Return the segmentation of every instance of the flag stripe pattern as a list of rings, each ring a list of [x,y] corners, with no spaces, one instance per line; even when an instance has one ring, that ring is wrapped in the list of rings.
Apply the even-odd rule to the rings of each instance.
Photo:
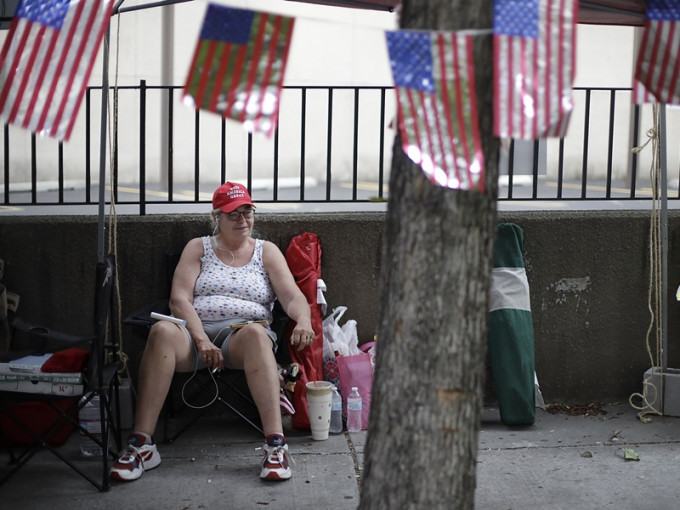
[[[295,414],[295,410],[293,405],[288,398],[284,390],[280,388],[280,407],[282,411],[291,415]]]
[[[185,102],[197,108],[207,110],[241,122],[250,130],[271,134],[275,129],[284,74],[294,26],[294,18],[266,13],[209,4],[207,10],[184,89]]]
[[[680,104],[680,0],[649,0],[647,6],[646,19],[636,65],[635,77],[659,102],[669,104]]]
[[[657,102],[655,98],[639,80],[634,79],[633,86],[633,103],[638,105],[648,103],[655,103]]]
[[[471,35],[453,32],[402,31],[386,31],[387,43],[397,99],[399,132],[403,149],[410,159],[421,167],[431,181],[441,186],[457,189],[484,191],[483,168],[484,164],[477,110],[472,47],[473,39]]]
[[[69,139],[102,39],[109,22],[113,0],[23,0],[18,6],[0,56],[0,119],[8,123],[65,141]]]
[[[575,72],[575,49],[576,21],[578,17],[578,0],[494,0],[494,135],[503,138],[534,139],[564,136],[573,107],[572,88]]]

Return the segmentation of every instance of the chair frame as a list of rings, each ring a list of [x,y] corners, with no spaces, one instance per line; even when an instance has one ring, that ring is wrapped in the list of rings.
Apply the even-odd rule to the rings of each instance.
[[[13,468],[0,479],[0,487],[23,467],[39,451],[45,448],[102,492],[110,489],[109,472],[109,458],[116,459],[121,448],[120,412],[117,373],[121,362],[117,359],[118,349],[116,321],[111,319],[111,340],[107,341],[107,324],[115,311],[112,306],[113,284],[115,277],[115,258],[110,254],[104,261],[97,263],[95,281],[94,337],[84,337],[66,334],[16,319],[12,320],[11,327],[15,333],[19,331],[42,341],[46,352],[55,352],[64,348],[90,345],[90,355],[86,382],[82,394],[70,396],[36,394],[5,391],[0,392],[0,412],[36,441],[18,454],[0,429],[0,435],[9,454]],[[82,432],[102,447],[101,474],[100,481],[62,454],[50,441],[66,422],[74,424],[77,430]],[[48,402],[59,416],[41,436],[9,411],[10,406],[16,402]],[[101,441],[79,425],[78,413],[97,394],[100,399],[100,417],[102,426]],[[62,410],[55,402],[73,398],[72,404]],[[110,448],[111,436],[115,442],[115,451]],[[108,354],[112,355],[113,361],[107,362]]]
[[[214,400],[204,407],[198,408],[190,408],[187,404],[180,412],[176,411],[170,393],[165,403],[166,409],[164,417],[164,435],[163,442],[168,443],[173,443],[199,420],[203,417],[217,404],[221,404],[229,411],[239,417],[263,437],[264,433],[258,421],[252,420],[247,414],[226,399],[228,392],[234,392],[252,410],[257,411],[256,404],[250,395],[243,391],[237,385],[244,380],[245,372],[238,370],[225,370],[220,373],[211,374],[206,368],[197,372],[195,376],[197,387],[191,396],[197,395],[199,391],[203,390],[216,392]],[[191,409],[193,416],[186,422],[170,437],[169,432],[169,420],[171,416],[175,418],[187,409]],[[213,375],[215,383],[213,384],[209,375]]]
[[[260,435],[265,436],[259,421],[259,413],[257,420],[251,420],[244,410],[240,409],[226,398],[228,393],[233,391],[248,408],[248,411],[254,411],[257,415],[257,408],[246,387],[242,389],[245,379],[245,373],[240,370],[228,369],[212,374],[205,368],[196,373],[198,392],[202,389],[215,390],[215,386],[209,376],[213,375],[218,386],[214,402],[204,408],[196,409],[186,406],[179,410],[175,409],[172,396],[173,388],[177,376],[174,377],[163,406],[163,442],[172,443],[176,440],[202,417],[206,415],[215,405],[222,404],[227,410],[240,418]],[[129,315],[123,320],[123,324],[141,330],[143,335],[147,337],[150,327],[157,321],[150,317],[151,312],[157,312],[166,315],[170,314],[168,299],[160,299]],[[274,311],[274,322],[272,326],[279,339],[279,348],[277,352],[277,361],[289,359],[288,349],[283,349],[285,342],[281,341],[284,337],[289,318],[277,302]],[[168,252],[165,256],[165,268],[168,294],[170,293],[172,280],[176,266],[179,262],[180,254]],[[186,410],[195,411],[194,415],[171,436],[169,434],[169,422],[171,417],[177,417]]]
[[[191,376],[196,382],[196,387],[186,400],[190,400],[202,390],[217,391],[213,402],[197,410],[187,405],[178,410],[174,407],[173,388],[176,384],[177,374],[175,376],[163,406],[163,443],[173,443],[192,426],[218,404],[223,405],[227,410],[240,418],[260,435],[264,436],[256,406],[245,384],[245,371],[234,369],[226,369],[212,374],[206,369],[201,369]],[[150,313],[155,311],[164,314],[170,313],[166,299],[155,302],[141,310],[134,313],[124,319],[123,324],[142,328],[147,335],[150,328],[156,321],[150,317]],[[287,346],[285,341],[287,325],[290,319],[277,302],[273,312],[274,318],[272,326],[279,340],[279,346],[276,357],[279,363],[290,362]],[[194,415],[176,431],[171,436],[169,430],[169,423],[171,418],[177,418],[186,412],[190,412]],[[232,391],[248,409],[241,409],[228,400],[228,396]],[[251,411],[258,416],[256,420],[250,418],[247,411]]]

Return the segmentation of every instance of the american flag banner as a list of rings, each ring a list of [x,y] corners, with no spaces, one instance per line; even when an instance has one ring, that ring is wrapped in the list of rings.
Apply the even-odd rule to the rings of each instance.
[[[207,9],[190,69],[184,89],[185,104],[220,114],[224,117],[240,121],[250,131],[259,131],[269,135],[275,130],[285,68],[294,26],[294,18],[262,12],[257,12],[209,4]]]
[[[680,104],[680,0],[647,0],[646,19],[636,64],[635,78],[648,89],[648,90],[659,102],[669,104]]]
[[[18,6],[0,55],[0,119],[4,122],[65,141],[69,139],[101,42],[109,23],[113,0],[23,0]]]
[[[576,24],[578,17],[578,0],[494,0],[494,134],[502,138],[533,139],[565,136],[570,115],[573,108],[572,85],[575,73],[575,48]]]
[[[483,171],[484,163],[479,126],[474,74],[473,35],[458,32],[386,31],[387,44],[397,99],[399,131],[403,150],[412,161],[420,166],[433,183],[454,189],[484,191]]]

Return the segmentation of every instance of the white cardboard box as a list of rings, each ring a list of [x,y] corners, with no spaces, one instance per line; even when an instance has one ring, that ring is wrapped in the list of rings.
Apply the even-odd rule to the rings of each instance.
[[[668,368],[662,374],[658,366],[647,370],[644,375],[643,384],[643,393],[647,401],[655,408],[663,412],[663,416],[669,416],[680,417],[680,369]],[[663,393],[663,406],[660,398]]]
[[[17,380],[15,381],[0,381],[0,391],[7,391],[25,393],[50,394],[54,395],[75,396],[80,396],[83,392],[83,384],[73,384],[57,382],[43,381]]]

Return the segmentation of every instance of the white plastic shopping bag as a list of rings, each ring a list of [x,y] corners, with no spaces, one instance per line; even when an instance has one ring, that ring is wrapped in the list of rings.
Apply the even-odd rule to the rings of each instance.
[[[332,313],[323,321],[323,332],[324,338],[328,340],[331,348],[335,353],[345,356],[361,353],[358,346],[357,323],[353,320],[349,320],[341,327],[338,322],[347,309],[345,306],[340,306],[333,309]]]

